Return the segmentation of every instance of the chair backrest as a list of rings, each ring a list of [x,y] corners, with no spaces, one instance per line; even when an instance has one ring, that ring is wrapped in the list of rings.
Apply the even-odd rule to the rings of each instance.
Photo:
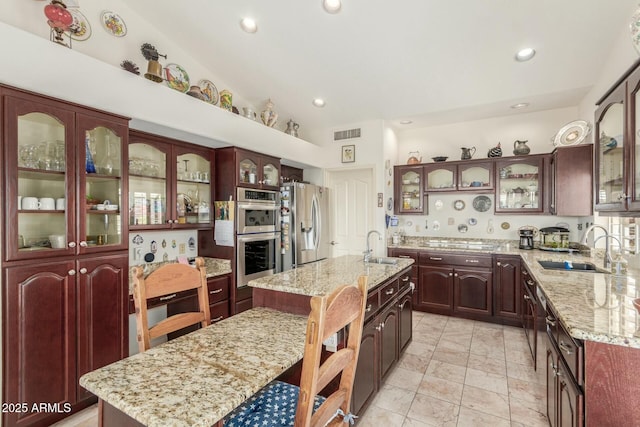
[[[359,353],[364,321],[365,308],[367,297],[367,276],[361,276],[358,280],[358,286],[341,286],[329,295],[324,297],[312,297],[311,302],[311,311],[307,325],[305,347],[295,423],[295,427],[324,426],[341,409],[344,414],[349,414],[353,385]],[[323,341],[345,327],[348,327],[348,338],[345,346],[331,355],[321,364]],[[339,388],[326,399],[312,416],[314,398],[325,386],[341,373]],[[343,421],[334,419],[337,425]]]
[[[139,266],[132,268],[134,287],[133,293],[136,313],[137,337],[140,353],[150,348],[151,339],[161,336],[198,323],[205,327],[210,324],[210,314],[206,276],[206,270],[203,258],[196,258],[196,269],[189,265],[177,263],[164,265],[145,277],[143,268]],[[164,296],[191,289],[197,289],[199,308],[199,312],[189,312],[176,314],[161,321],[150,328],[148,322],[147,300],[160,296]]]

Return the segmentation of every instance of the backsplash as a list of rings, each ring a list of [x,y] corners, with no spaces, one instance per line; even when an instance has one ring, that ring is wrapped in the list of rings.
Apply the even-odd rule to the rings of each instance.
[[[148,263],[154,263],[166,261],[174,261],[179,257],[187,257],[189,258],[198,256],[197,245],[197,230],[179,230],[177,231],[158,231],[130,232],[129,237],[129,262],[130,266]]]

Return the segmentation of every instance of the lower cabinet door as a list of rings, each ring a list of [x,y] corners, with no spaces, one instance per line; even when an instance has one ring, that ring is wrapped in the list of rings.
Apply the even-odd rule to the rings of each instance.
[[[75,261],[69,260],[30,266],[10,267],[4,269],[3,314],[3,404],[18,406],[3,408],[3,426],[25,426],[39,423],[47,426],[46,419],[53,415],[45,410],[39,411],[37,405],[44,403],[58,406],[62,412],[66,406],[76,402],[76,350]]]
[[[396,304],[392,303],[381,313],[379,328],[380,334],[381,374],[380,376],[383,380],[398,359],[398,312]]]
[[[398,316],[399,330],[398,334],[399,342],[399,354],[401,354],[406,348],[410,342],[412,337],[412,307],[413,297],[410,291],[400,296],[397,304],[398,310]]]
[[[447,315],[451,315],[453,311],[453,269],[448,267],[420,266],[419,273],[418,306],[430,312]]]
[[[492,299],[493,277],[491,271],[482,270],[466,269],[456,268],[454,274],[454,312],[478,315],[488,317],[492,316]]]
[[[581,427],[584,423],[583,419],[584,409],[583,410],[584,395],[572,379],[571,373],[564,365],[559,359],[558,363],[557,384],[558,399],[557,397],[558,427]]]
[[[77,290],[78,348],[78,378],[86,373],[107,365],[128,356],[128,254],[105,256],[95,259],[78,260]],[[78,385],[78,401],[94,396]]]
[[[556,398],[557,394],[556,389],[557,364],[558,356],[548,336],[547,335],[546,340],[546,400],[547,416],[549,421],[550,427],[557,427],[557,411]]]
[[[379,362],[376,351],[378,338],[376,329],[379,323],[377,318],[374,318],[365,324],[363,330],[359,355],[353,387],[351,406],[353,414],[360,414],[363,409],[369,402],[375,394],[378,388],[378,382]]]

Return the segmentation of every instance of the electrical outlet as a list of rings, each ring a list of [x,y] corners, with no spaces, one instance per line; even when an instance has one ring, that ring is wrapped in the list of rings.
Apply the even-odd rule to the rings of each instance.
[[[184,254],[186,251],[186,245],[185,243],[181,243],[180,245],[179,243],[179,254]]]

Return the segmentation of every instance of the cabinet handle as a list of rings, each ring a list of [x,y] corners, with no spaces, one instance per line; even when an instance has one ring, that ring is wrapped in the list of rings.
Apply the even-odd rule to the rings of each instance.
[[[381,331],[381,324],[379,324],[379,325],[374,328],[378,331]]]
[[[501,262],[498,261],[496,264],[497,266],[501,266]]]
[[[555,327],[556,325],[556,320],[548,316],[545,319],[545,323],[550,326]]]
[[[394,292],[394,290],[395,289],[391,288],[385,291],[386,296],[387,295],[392,295]]]
[[[406,255],[397,255],[398,257],[403,258],[411,258],[410,256]]]
[[[527,301],[531,299],[528,295],[525,295],[523,296],[524,300],[528,300]]]
[[[88,246],[87,242],[85,241],[80,241],[79,246],[84,248]]]
[[[221,288],[217,289],[210,291],[210,294],[216,294],[222,292],[223,290],[224,289]]]
[[[534,286],[535,284],[535,282],[531,280],[527,280],[526,283],[530,286]]]
[[[381,322],[381,328],[384,329],[385,325],[385,323],[383,322]]]
[[[573,354],[572,347],[572,346],[566,344],[561,340],[559,344],[559,348],[567,354],[569,354],[567,355]]]
[[[437,261],[441,261],[444,259],[441,257],[431,257],[430,255],[429,259],[432,260]]]
[[[164,301],[172,299],[176,297],[178,295],[176,293],[166,296],[160,297],[159,301]]]
[[[559,376],[559,373],[557,369],[557,366],[552,363],[551,361],[550,366],[553,372],[553,375],[554,377]]]
[[[372,309],[372,304],[368,304],[365,310],[366,312],[370,312]]]
[[[74,248],[76,247],[76,243],[74,242],[69,242],[68,245],[70,248]]]
[[[406,302],[406,301],[398,305],[398,308],[401,310],[403,310],[404,306]]]
[[[73,269],[72,269],[68,271],[68,275],[70,276],[74,276],[76,275],[76,271]]]
[[[527,276],[528,274],[529,273],[525,270],[523,270],[522,273],[523,276]]]
[[[402,282],[406,282],[409,281],[409,276],[404,277],[402,280],[401,278]]]
[[[222,315],[220,316],[219,316],[213,319],[211,319],[211,322],[212,324],[219,321],[223,319],[225,317]]]
[[[82,268],[78,271],[82,274],[86,274],[88,270],[87,269],[83,267],[84,268]]]

